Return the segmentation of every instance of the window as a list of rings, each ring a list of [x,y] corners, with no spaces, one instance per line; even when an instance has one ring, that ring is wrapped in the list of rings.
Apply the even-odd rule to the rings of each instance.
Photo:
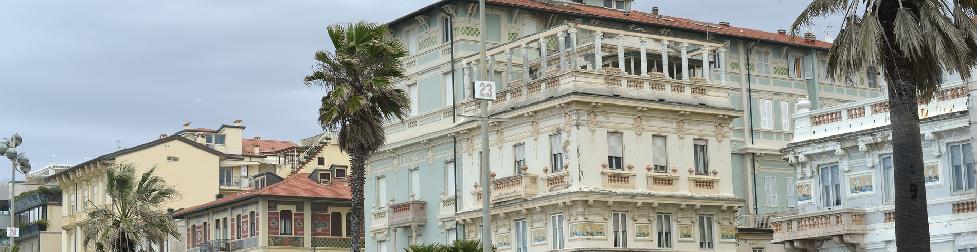
[[[525,219],[519,219],[515,221],[514,229],[515,251],[518,252],[528,252],[527,231],[527,224]]]
[[[414,29],[410,29],[405,32],[406,34],[406,40],[405,44],[407,45],[407,48],[409,55],[414,55],[417,51],[417,37],[418,35],[416,30]]]
[[[773,111],[772,100],[764,99],[760,99],[760,106],[761,112],[760,110],[761,120],[761,129],[773,129]]]
[[[803,57],[799,56],[792,56],[789,65],[789,77],[794,78],[800,79],[805,77],[804,72],[804,64]]]
[[[345,218],[347,225],[345,225],[345,233],[344,237],[350,237],[352,236],[352,232],[351,228],[353,226],[348,224],[350,223],[353,223],[352,218],[353,216],[347,213]],[[361,239],[363,237],[362,232],[360,235]],[[363,222],[362,223],[361,221],[360,226],[363,226]]]
[[[420,175],[419,170],[420,169],[416,168],[414,169],[409,171],[409,194],[412,200],[415,196],[419,196],[420,188]]]
[[[288,210],[282,210],[279,212],[280,224],[280,235],[292,235],[293,232],[292,211]],[[240,227],[239,229],[238,228],[240,234]],[[240,214],[239,217],[240,219]]]
[[[781,102],[780,103],[780,109],[781,121],[782,129],[786,131],[790,131],[792,130],[791,123],[792,120],[790,108],[790,103],[787,101],[783,101]]]
[[[317,160],[317,165],[321,166],[325,165],[325,158],[323,157],[318,157]]]
[[[266,185],[266,177],[264,176],[263,176],[256,178],[253,182],[253,187],[256,189],[264,188]]]
[[[223,231],[221,224],[221,219],[217,218],[219,219],[215,219],[215,234],[217,237],[217,239],[225,239],[222,235],[222,229]]]
[[[757,73],[766,75],[770,75],[770,68],[769,59],[771,55],[769,51],[757,50],[754,54],[756,63]]]
[[[832,164],[830,165],[826,165],[820,168],[819,179],[820,177],[821,190],[822,206],[828,208],[841,205],[841,197],[840,189],[841,191],[840,178],[840,170],[838,164]]]
[[[376,202],[378,206],[386,206],[387,200],[385,179],[382,177],[377,177],[376,180],[376,190],[378,197],[376,198],[377,202]]]
[[[388,250],[387,241],[378,241],[377,243],[377,247],[379,252],[388,252]]]
[[[953,191],[962,191],[973,190],[975,187],[975,178],[973,157],[971,143],[966,143],[950,144],[948,148],[950,152],[949,158],[952,169],[953,183]]]
[[[453,91],[453,77],[451,73],[448,73],[443,75],[444,85],[444,105],[446,106],[450,106],[454,103],[453,99],[454,94]]]
[[[621,170],[623,167],[623,134],[620,132],[607,132],[608,152],[608,168],[616,170]]]
[[[557,250],[565,248],[565,232],[564,228],[565,224],[565,216],[562,214],[553,214],[550,219],[552,240],[552,249]]]
[[[456,196],[456,189],[455,172],[454,161],[451,162],[446,162],[444,169],[444,183],[445,187],[444,190],[447,196]]]
[[[235,239],[239,239],[243,238],[243,225],[241,225],[242,221],[242,217],[239,213],[235,218],[236,227],[235,234]],[[286,234],[282,230],[282,234]],[[284,220],[284,217],[281,218]],[[290,220],[290,216],[289,214],[289,218]]]
[[[222,236],[223,239],[227,239],[229,238],[229,234],[228,223],[227,217],[223,217],[225,218],[222,218],[222,227],[223,231]]]
[[[339,237],[343,236],[342,233],[342,219],[343,221],[342,214],[339,212],[332,212],[330,215],[330,223],[331,221],[330,230],[330,235],[335,237]]]
[[[671,226],[671,215],[660,213],[656,215],[657,239],[657,248],[671,248],[671,240],[672,242],[671,233],[672,235]]]
[[[693,155],[694,153],[695,170],[697,175],[708,175],[709,171],[708,162],[708,145],[707,140],[703,139],[696,139],[693,141],[694,145]]]
[[[974,248],[963,248],[956,250],[959,252],[977,252],[977,247],[972,247]]]
[[[880,161],[882,170],[882,181],[883,201],[886,203],[892,203],[894,199],[894,184],[893,161],[891,155],[882,156]]]
[[[767,196],[766,201],[768,207],[778,207],[778,194],[776,186],[776,177],[770,176],[764,176],[765,191]]]
[[[453,244],[457,239],[457,229],[453,228],[448,228],[450,229],[446,229],[445,234],[446,232],[446,243],[444,244]]]
[[[220,145],[224,145],[225,143],[225,138],[226,138],[225,134],[215,134],[214,137],[214,144]]]
[[[613,243],[613,247],[622,248],[627,248],[627,241],[628,237],[627,232],[627,214],[620,212],[613,212],[612,215],[612,221]]]
[[[562,144],[563,146],[562,133],[550,135],[549,141],[550,140],[551,169],[554,173],[562,171],[564,161]]]
[[[173,156],[167,156],[167,161],[171,162],[175,162],[179,161],[179,157]]]
[[[604,0],[603,7],[608,8],[612,8],[613,6],[613,0]]]
[[[524,172],[520,169],[526,164],[525,155],[525,143],[520,143],[513,145],[514,165],[514,174],[518,175]]]
[[[347,167],[343,166],[337,166],[333,168],[333,173],[334,177],[338,179],[345,178],[347,177]]]
[[[702,248],[711,249],[714,247],[713,238],[714,234],[713,225],[713,217],[710,215],[700,215],[698,220],[699,228],[699,247]]]
[[[445,43],[450,42],[452,38],[451,35],[452,27],[453,29],[451,17],[446,16],[441,19],[442,33],[442,42]]]
[[[418,88],[417,83],[407,84],[407,90],[410,100],[410,114],[411,116],[415,116],[417,115],[419,111],[418,104]]]
[[[256,219],[255,221],[256,216],[255,211],[250,211],[248,220],[249,226],[249,230],[250,236],[255,236],[256,234]]]
[[[787,177],[786,179],[787,191],[787,207],[794,207],[796,206],[795,185],[796,187],[795,178],[793,177]]]
[[[765,249],[763,248],[752,248],[752,252],[765,252]]]
[[[666,136],[658,135],[652,135],[653,147],[653,153],[654,171],[661,173],[667,173],[667,140]]]
[[[318,182],[321,184],[327,184],[331,182],[331,174],[330,174],[326,172],[319,172],[318,175]]]
[[[625,9],[625,2],[620,0],[616,0],[615,3],[616,4],[615,7],[616,9],[623,10]]]
[[[223,186],[231,186],[233,183],[232,176],[232,172],[231,168],[230,168],[223,167],[219,168],[219,175],[220,185]]]
[[[500,15],[490,14],[486,13],[485,17],[486,21],[486,36],[488,41],[495,42],[502,42],[502,24]]]
[[[81,203],[80,201],[81,209],[83,209],[84,210],[88,208],[89,202],[89,198],[88,189],[86,188],[82,190]]]

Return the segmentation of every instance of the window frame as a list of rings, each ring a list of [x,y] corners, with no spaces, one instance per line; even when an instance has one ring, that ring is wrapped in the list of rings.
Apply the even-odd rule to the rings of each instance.
[[[673,231],[672,222],[672,214],[668,213],[656,213],[656,228],[657,248],[672,248],[672,235]]]
[[[555,250],[564,249],[566,240],[566,219],[564,213],[558,213],[550,215],[550,224],[551,226],[550,231],[552,240],[551,248]]]
[[[879,156],[879,167],[880,171],[879,173],[881,177],[882,196],[884,204],[890,204],[894,203],[894,162],[893,158],[891,154],[884,154]]]
[[[714,228],[715,224],[713,215],[698,215],[699,247],[701,249],[715,249],[715,232]]]
[[[279,235],[294,235],[294,220],[293,211],[289,210],[280,210],[279,213],[279,223],[280,221]],[[288,213],[287,215],[284,213]]]
[[[957,142],[947,144],[948,160],[949,169],[952,175],[951,184],[951,191],[954,193],[959,193],[973,191],[977,185],[977,175],[974,175],[974,163],[972,146],[970,142]],[[970,164],[965,163],[969,155]],[[960,154],[959,158],[953,156],[956,154]],[[959,168],[958,164],[954,164],[955,161],[959,162]]]
[[[628,242],[629,238],[628,233],[628,212],[612,212],[612,224],[611,232],[612,234],[612,242],[613,247],[618,248],[628,248]]]
[[[523,143],[518,143],[514,144],[512,148],[513,152],[513,162],[514,174],[519,175],[523,175],[522,166],[526,165],[526,153],[525,142],[521,142]]]
[[[693,157],[695,172],[696,175],[709,175],[710,170],[709,163],[709,141],[705,139],[698,138],[693,140]]]
[[[529,243],[528,236],[528,221],[524,218],[513,220],[513,228],[514,244],[513,242],[515,252],[528,252]]]
[[[563,133],[557,133],[549,135],[550,155],[551,170],[554,173],[563,171],[563,163],[565,162],[562,144],[563,142]]]
[[[623,159],[625,151],[624,140],[622,132],[617,132],[611,131],[607,133],[607,163],[608,169],[615,170],[623,170]],[[621,139],[616,141],[620,144],[619,149],[620,155],[616,156],[612,155],[613,150],[612,147],[612,137]]]
[[[821,207],[830,209],[841,206],[842,199],[841,198],[841,182],[842,176],[839,164],[837,163],[830,163],[819,166],[818,171],[819,194],[821,198]],[[826,187],[824,179],[827,179],[830,185]],[[828,192],[825,192],[825,188],[828,188]],[[826,169],[828,172],[824,173]]]
[[[668,155],[667,150],[668,146],[667,135],[652,135],[652,148],[653,162],[654,172],[661,173],[667,173],[668,167]],[[660,139],[661,145],[658,145]],[[658,162],[661,161],[661,164]]]

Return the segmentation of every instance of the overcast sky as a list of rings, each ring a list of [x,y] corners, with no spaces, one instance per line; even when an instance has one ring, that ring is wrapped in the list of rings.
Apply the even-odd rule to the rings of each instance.
[[[150,141],[162,133],[179,131],[183,122],[190,121],[194,127],[214,128],[237,119],[245,120],[246,136],[294,140],[313,135],[321,131],[315,120],[321,89],[304,87],[301,80],[311,69],[313,51],[331,48],[324,28],[329,24],[359,20],[386,22],[429,4],[436,0],[187,0],[128,1],[107,0],[10,0],[0,3],[0,122],[0,138],[18,132],[26,139],[20,149],[29,153],[36,169],[51,163],[72,165],[112,151]],[[751,0],[731,1],[709,0],[637,0],[634,9],[647,12],[654,6],[660,6],[662,14],[712,22],[727,21],[735,25],[773,31],[785,28],[809,1],[795,0]],[[813,30],[820,38],[837,28],[821,27]],[[0,162],[0,174],[8,174],[9,163]]]

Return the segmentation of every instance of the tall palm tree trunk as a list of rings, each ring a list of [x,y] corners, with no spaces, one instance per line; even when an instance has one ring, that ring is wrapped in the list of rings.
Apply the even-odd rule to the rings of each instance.
[[[351,238],[351,252],[359,252],[361,249],[364,219],[364,198],[365,176],[365,161],[369,152],[359,150],[355,150],[350,153],[351,173],[351,179],[350,184],[352,196],[351,218],[349,222],[351,234],[349,234]]]
[[[922,150],[918,111],[919,97],[914,75],[915,71],[911,61],[894,49],[882,50],[882,60],[888,85],[888,93],[892,138],[894,175],[895,227],[896,245],[899,251],[930,251],[930,238],[928,221],[926,189],[924,183]],[[894,23],[899,5],[898,1],[882,1],[879,11],[879,19],[885,34],[889,41],[894,41]],[[915,1],[903,1],[904,6],[914,9]]]

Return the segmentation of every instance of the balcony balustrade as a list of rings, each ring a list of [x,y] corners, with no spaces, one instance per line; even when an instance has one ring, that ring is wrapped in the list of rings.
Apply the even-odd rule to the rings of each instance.
[[[388,212],[386,208],[375,209],[372,213],[373,215],[373,219],[370,229],[374,231],[383,229],[387,228],[389,224],[388,217]]]
[[[737,215],[737,227],[740,228],[766,229],[771,229],[771,215],[767,214],[758,215],[756,214],[743,214],[741,215]]]
[[[601,171],[602,179],[602,184],[604,188],[609,189],[629,189],[633,190],[636,189],[635,177],[636,175],[633,171],[617,170],[608,170],[606,169]]]
[[[647,183],[647,190],[655,192],[675,192],[679,191],[678,184],[679,175],[675,173],[661,172],[653,172],[650,168],[648,174],[646,175]]]
[[[888,97],[882,96],[845,104],[844,106],[838,106],[809,111],[810,102],[803,100],[798,103],[798,112],[793,118],[795,127],[793,141],[797,142],[885,126],[890,125]],[[968,99],[966,87],[963,83],[955,83],[951,84],[944,84],[944,88],[935,95],[932,101],[920,102],[918,113],[920,118],[923,119],[940,115],[967,110],[967,103]]]
[[[842,209],[837,210],[773,218],[771,221],[771,227],[774,231],[772,242],[779,243],[791,241],[810,240],[819,240],[830,239],[836,236],[841,236],[846,242],[851,243],[859,240],[867,231],[865,220],[865,214],[864,210],[858,209]]]
[[[512,200],[525,199],[538,195],[538,175],[530,174],[525,172],[520,175],[511,176],[493,180],[490,200],[494,203]]]
[[[438,218],[441,219],[450,218],[454,216],[456,212],[456,197],[453,195],[443,195],[440,200],[440,206],[438,214]]]
[[[390,208],[389,226],[394,227],[401,227],[415,225],[422,225],[427,221],[426,208],[426,202],[420,201],[410,201],[408,202],[400,203],[391,205]]]
[[[969,213],[977,212],[977,200],[968,200],[964,201],[960,201],[952,203],[952,210],[954,214]]]
[[[712,175],[704,175],[690,174],[688,180],[689,178],[689,192],[695,194],[715,194],[719,193],[718,187],[719,181],[718,173],[714,171]]]
[[[557,191],[569,188],[570,183],[569,174],[566,170],[565,170],[551,174],[546,175],[542,177],[547,192]]]

